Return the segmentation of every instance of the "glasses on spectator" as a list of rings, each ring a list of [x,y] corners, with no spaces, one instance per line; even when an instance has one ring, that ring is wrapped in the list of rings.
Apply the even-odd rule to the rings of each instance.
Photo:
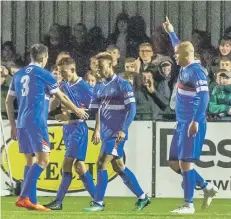
[[[152,50],[140,50],[141,53],[148,53],[152,52]]]

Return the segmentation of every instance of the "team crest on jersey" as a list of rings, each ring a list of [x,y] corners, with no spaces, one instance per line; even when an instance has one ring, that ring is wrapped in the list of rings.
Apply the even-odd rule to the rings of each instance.
[[[32,71],[33,67],[29,67],[24,71],[28,74]]]
[[[182,79],[184,82],[188,82],[189,80],[189,73],[185,72],[186,73],[182,74]]]

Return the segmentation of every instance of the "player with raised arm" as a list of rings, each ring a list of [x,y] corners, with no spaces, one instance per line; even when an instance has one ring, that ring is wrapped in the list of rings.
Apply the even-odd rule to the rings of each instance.
[[[194,162],[200,158],[206,132],[206,110],[208,105],[209,99],[208,85],[206,71],[199,62],[194,59],[194,48],[191,42],[187,41],[180,42],[175,33],[172,25],[166,16],[166,20],[163,24],[164,28],[170,37],[175,51],[175,57],[177,64],[181,66],[181,67],[178,79],[178,85],[176,97],[176,107],[175,107],[177,119],[178,120],[176,131],[173,137],[170,149],[169,162],[171,168],[176,172],[183,176],[184,204],[179,208],[172,211],[172,213],[185,214],[193,214],[195,211],[193,203],[194,189],[196,185],[200,186],[204,192],[204,199],[202,207],[207,208],[211,203],[212,199],[218,191],[217,187],[205,181],[194,168]]]
[[[48,107],[48,103],[49,95],[55,95],[66,107],[74,112],[79,118],[86,119],[88,116],[84,109],[77,108],[64,93],[59,90],[57,82],[52,73],[44,69],[48,58],[48,48],[42,44],[36,44],[31,47],[30,55],[32,62],[27,66],[19,70],[13,77],[6,100],[6,105],[8,117],[11,127],[11,138],[15,140],[18,139],[20,153],[24,153],[26,155],[26,159],[30,159],[31,154],[35,154],[36,158],[36,162],[31,166],[26,166],[24,175],[25,177],[23,187],[20,195],[16,202],[16,206],[37,210],[51,210],[37,203],[36,188],[37,181],[40,175],[49,162],[49,154],[50,150],[49,143],[49,138],[47,125]],[[19,107],[18,111],[17,124],[15,123],[13,102],[16,97],[17,99]]]
[[[52,202],[44,206],[49,208],[53,210],[62,210],[62,202],[67,192],[72,180],[72,170],[73,162],[75,170],[79,176],[83,183],[86,189],[89,193],[93,200],[95,192],[95,187],[94,182],[92,176],[85,166],[85,161],[87,149],[88,141],[88,129],[87,125],[85,121],[77,118],[68,112],[69,111],[64,110],[60,118],[61,121],[66,121],[67,124],[63,125],[63,137],[66,148],[65,159],[64,157],[62,180],[55,200]],[[91,101],[92,96],[93,88],[85,82],[82,78],[77,76],[75,61],[71,58],[64,58],[59,61],[58,66],[58,70],[61,74],[64,80],[65,81],[61,82],[60,89],[71,99],[74,104],[78,107],[88,108]],[[57,101],[54,99],[51,103],[50,109],[53,110],[52,102],[56,103]]]
[[[141,210],[150,203],[150,199],[142,190],[135,176],[125,165],[123,161],[123,150],[125,142],[128,138],[128,129],[135,116],[136,110],[136,104],[132,88],[129,82],[116,75],[113,70],[113,61],[111,55],[105,52],[103,53],[99,53],[96,57],[99,63],[99,72],[105,79],[105,81],[96,85],[94,90],[93,97],[90,107],[96,114],[96,125],[92,140],[94,144],[98,144],[101,137],[102,143],[101,152],[97,162],[97,178],[96,193],[93,202],[90,207],[83,210],[88,211],[103,211],[104,209],[103,202],[108,182],[107,166],[111,162],[114,169],[122,179],[125,185],[135,194],[138,199],[135,206],[135,210]]]

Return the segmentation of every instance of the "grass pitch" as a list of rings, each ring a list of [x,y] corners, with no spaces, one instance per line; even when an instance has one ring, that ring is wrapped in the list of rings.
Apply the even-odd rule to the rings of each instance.
[[[196,199],[195,202],[196,213],[193,215],[175,215],[168,213],[172,210],[178,207],[182,203],[182,199],[152,199],[152,203],[146,208],[139,212],[135,212],[132,210],[137,199],[133,198],[111,198],[109,197],[105,199],[106,209],[102,212],[95,212],[90,213],[81,211],[84,207],[88,207],[90,199],[89,197],[65,197],[63,204],[63,210],[61,211],[40,212],[36,211],[30,211],[25,209],[19,208],[15,206],[16,197],[1,197],[1,209],[2,207],[1,216],[2,219],[132,219],[168,219],[172,218],[174,219],[179,218],[181,219],[185,218],[190,219],[231,219],[231,199],[214,199],[212,204],[209,209],[203,211],[200,209],[202,201],[201,199]],[[40,197],[39,200],[41,204],[46,204],[52,200],[52,197]]]

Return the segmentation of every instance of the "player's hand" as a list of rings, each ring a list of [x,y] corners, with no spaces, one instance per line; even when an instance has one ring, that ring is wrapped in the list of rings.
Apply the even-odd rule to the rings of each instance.
[[[89,110],[88,109],[78,108],[77,109],[75,112],[76,116],[81,119],[85,120],[89,118],[89,116],[87,112],[85,112]]]
[[[13,140],[17,140],[17,130],[15,126],[12,126],[11,129],[11,137]]]
[[[173,26],[170,22],[167,16],[166,15],[165,22],[164,21],[163,26],[165,30],[167,33],[174,32],[174,30]]]
[[[125,137],[125,133],[122,131],[118,131],[116,135],[117,138],[116,141],[119,142],[123,141]]]
[[[189,126],[188,131],[188,137],[194,137],[198,131],[198,122],[192,121]]]
[[[95,145],[99,144],[101,139],[100,138],[100,132],[97,130],[95,130],[92,136],[91,142]]]

